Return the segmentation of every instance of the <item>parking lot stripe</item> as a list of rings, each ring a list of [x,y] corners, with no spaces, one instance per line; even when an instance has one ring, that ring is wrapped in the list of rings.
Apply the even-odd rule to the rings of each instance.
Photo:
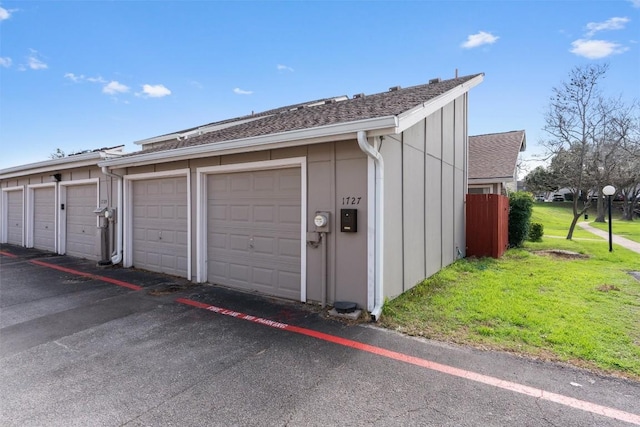
[[[143,287],[126,282],[104,276],[96,275],[65,267],[36,260],[30,260],[29,262],[37,265],[49,268],[68,273],[106,282],[137,291],[143,289]]]
[[[12,258],[18,258],[18,256],[14,254],[4,251],[0,251],[0,255],[6,256]]]
[[[319,339],[402,362],[411,364],[449,375],[481,383],[498,388],[544,400],[592,413],[633,424],[640,425],[640,415],[635,414],[600,405],[517,383],[442,364],[348,339],[305,328],[299,327],[254,316],[180,297],[176,302],[194,307],[208,310],[220,314],[233,317]]]

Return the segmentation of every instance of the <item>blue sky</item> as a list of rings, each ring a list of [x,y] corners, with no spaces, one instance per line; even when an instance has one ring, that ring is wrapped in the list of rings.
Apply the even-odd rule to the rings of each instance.
[[[425,83],[433,77],[447,78],[485,72],[485,80],[470,93],[469,129],[470,135],[526,129],[528,148],[525,159],[542,152],[538,142],[546,136],[541,129],[552,87],[560,85],[574,66],[606,62],[611,66],[603,87],[609,95],[621,95],[627,102],[640,97],[640,0],[566,1],[288,1],[234,2],[208,1],[0,1],[0,168],[45,160],[58,148],[67,153],[123,144],[128,152],[138,150],[135,141],[219,120],[324,97],[382,92],[393,86],[410,86]]]

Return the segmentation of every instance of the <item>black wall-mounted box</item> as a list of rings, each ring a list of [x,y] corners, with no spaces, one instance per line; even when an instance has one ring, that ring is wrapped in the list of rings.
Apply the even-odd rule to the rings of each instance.
[[[341,209],[341,215],[340,232],[357,232],[357,209]]]

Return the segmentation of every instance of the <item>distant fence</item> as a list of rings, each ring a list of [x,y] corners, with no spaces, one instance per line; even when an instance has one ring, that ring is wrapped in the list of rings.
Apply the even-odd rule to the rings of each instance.
[[[509,199],[505,196],[494,194],[467,194],[466,209],[466,256],[501,258],[508,247],[508,231]]]

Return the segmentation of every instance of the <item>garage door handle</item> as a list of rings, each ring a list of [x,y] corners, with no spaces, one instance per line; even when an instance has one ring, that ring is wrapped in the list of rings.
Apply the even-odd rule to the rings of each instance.
[[[254,247],[254,240],[255,239],[251,238],[249,240],[249,248],[253,249]]]
[[[158,235],[159,240],[162,240],[162,231],[160,231],[159,230]]]

